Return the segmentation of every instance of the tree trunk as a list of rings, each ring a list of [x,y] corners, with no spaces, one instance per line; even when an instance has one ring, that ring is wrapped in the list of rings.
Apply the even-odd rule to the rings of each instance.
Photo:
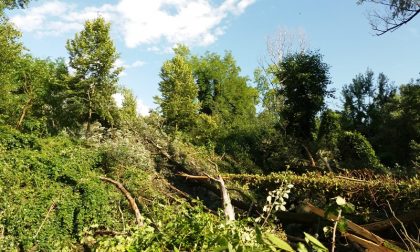
[[[132,209],[134,211],[137,223],[140,226],[144,226],[144,221],[143,223],[144,218],[141,214],[139,209],[136,203],[134,198],[131,195],[121,183],[112,179],[104,177],[99,177],[101,180],[112,184],[118,188],[123,194],[129,202]]]
[[[235,216],[234,209],[231,203],[230,197],[225,185],[224,182],[223,178],[219,175],[217,179],[215,180],[219,182],[222,198],[224,210],[225,215],[229,223],[230,222],[235,220]]]
[[[315,160],[314,160],[312,155],[311,152],[310,152],[308,147],[304,144],[302,144],[302,145],[306,152],[309,160],[310,162],[311,167],[316,167],[316,165]]]
[[[31,97],[26,104],[24,106],[22,110],[21,114],[17,123],[16,126],[17,129],[20,129],[23,123],[25,117],[28,110],[32,105],[32,103],[33,99]]]

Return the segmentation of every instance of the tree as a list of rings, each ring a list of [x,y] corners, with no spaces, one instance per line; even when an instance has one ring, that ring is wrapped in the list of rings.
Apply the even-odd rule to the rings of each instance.
[[[16,106],[14,102],[13,92],[16,88],[14,79],[17,68],[18,69],[17,65],[19,61],[23,55],[23,46],[20,40],[21,34],[14,27],[9,21],[4,14],[2,9],[0,9],[0,95],[0,121],[8,121],[10,116],[8,111]]]
[[[24,8],[29,4],[30,0],[2,0],[2,2],[0,2],[0,9],[8,8],[9,9],[20,8]]]
[[[348,122],[344,123],[346,129],[352,129],[365,134],[368,126],[370,122],[369,112],[372,105],[374,93],[374,72],[368,69],[365,74],[358,74],[354,79],[353,77],[352,83],[343,87],[342,93],[344,101],[344,109],[343,113],[344,115],[343,119]]]
[[[162,96],[156,99],[160,107],[167,126],[172,129],[186,131],[190,129],[194,126],[198,112],[199,104],[197,100],[198,90],[197,86],[195,85],[191,67],[186,58],[185,51],[175,49],[175,56],[164,63],[161,69],[160,76],[162,80],[159,84],[159,89]]]
[[[119,121],[120,126],[131,128],[134,127],[137,122],[138,117],[137,108],[137,100],[135,96],[132,92],[132,91],[126,88],[123,88],[121,92],[123,96],[123,100],[121,108],[119,108],[119,115],[120,123]]]
[[[382,35],[388,32],[392,32],[414,19],[420,12],[420,4],[418,0],[359,0],[357,4],[362,4],[368,2],[380,5],[385,9],[382,13],[375,11],[370,14],[370,23],[372,28],[378,36]]]
[[[43,60],[34,58],[28,55],[26,55],[20,59],[18,64],[15,79],[15,89],[13,93],[16,102],[15,111],[15,126],[18,130],[24,128],[31,131],[38,130],[43,130],[45,134],[48,129],[47,128],[45,122],[49,113],[50,107],[47,105],[48,97],[52,94],[48,93],[48,88],[52,83],[56,82],[56,65],[49,60]]]
[[[386,116],[383,110],[386,105],[392,98],[396,94],[396,90],[389,81],[389,79],[382,73],[379,74],[375,85],[375,78],[372,70],[368,69],[365,74],[359,74],[353,79],[351,84],[344,86],[342,93],[344,101],[343,106],[343,125],[346,130],[355,130],[360,132],[364,135],[369,138],[377,132],[378,128],[383,122],[383,117]]]
[[[90,127],[94,120],[99,120],[103,125],[112,127],[114,125],[117,108],[112,96],[117,90],[118,75],[123,69],[115,67],[115,63],[119,55],[110,36],[110,23],[107,23],[101,16],[99,18],[86,22],[84,26],[84,30],[76,34],[73,40],[68,40],[66,45],[70,58],[69,65],[75,72],[70,81],[70,86],[71,92],[66,102],[67,108],[71,111],[71,115],[80,123],[87,122],[86,136],[90,135]]]
[[[240,76],[241,69],[237,66],[232,54],[228,52],[222,57],[214,53],[207,53],[201,57],[194,56],[191,60],[195,80],[198,87],[198,98],[201,103],[201,112],[213,116],[220,117],[222,127],[228,127],[236,122],[242,121],[243,122],[255,118],[255,106],[257,102],[258,93],[255,88],[247,86],[247,77]]]
[[[316,116],[324,107],[326,97],[332,94],[326,87],[330,84],[329,73],[329,66],[322,61],[322,55],[317,52],[307,52],[305,53],[297,53],[286,56],[279,66],[279,71],[275,74],[280,81],[279,95],[284,97],[284,108],[281,112],[281,114],[287,122],[287,130],[294,136],[304,141],[309,141],[313,140],[312,134],[315,130]]]

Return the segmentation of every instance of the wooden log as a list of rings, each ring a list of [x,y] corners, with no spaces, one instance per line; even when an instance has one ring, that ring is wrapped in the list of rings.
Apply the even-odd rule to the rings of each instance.
[[[367,249],[367,251],[378,252],[393,252],[393,250],[391,250],[383,246],[382,246],[370,241],[357,236],[349,233],[345,233],[344,236],[345,237],[351,241],[358,244]]]
[[[407,223],[416,222],[420,221],[420,209],[419,209],[412,211],[404,214],[404,215],[397,216],[397,218],[393,217],[385,220],[379,221],[376,222],[363,225],[361,226],[364,228],[371,231],[381,231],[390,228],[394,225],[394,226],[400,224],[399,220],[404,223]]]
[[[382,251],[394,251],[387,248],[389,244],[389,242],[366,229],[360,226],[349,220],[347,220],[347,225],[349,229],[350,230],[356,234],[384,248],[389,250],[379,250]],[[305,208],[306,210],[315,214],[319,216],[327,219],[331,221],[337,221],[337,216],[331,214],[327,216],[325,216],[325,211],[321,209],[316,207],[309,203],[306,203]],[[397,248],[398,249],[402,250],[403,249]],[[395,247],[397,246],[392,245]]]
[[[136,221],[139,226],[144,226],[144,222],[143,221],[144,219],[140,212],[140,211],[135,201],[135,200],[128,191],[123,185],[123,184],[119,182],[109,178],[105,177],[99,177],[101,180],[112,184],[120,190],[127,200],[128,200],[131,207],[135,214]]]
[[[224,210],[225,215],[229,223],[230,222],[235,220],[235,216],[234,209],[232,205],[230,197],[227,189],[226,188],[223,178],[220,176],[215,180],[217,180],[219,184],[222,197],[223,204]]]

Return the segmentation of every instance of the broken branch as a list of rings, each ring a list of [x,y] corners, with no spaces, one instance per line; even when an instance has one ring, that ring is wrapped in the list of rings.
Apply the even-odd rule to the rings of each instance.
[[[134,211],[137,223],[140,226],[144,226],[143,217],[141,214],[137,205],[134,198],[131,195],[121,183],[112,179],[104,177],[99,177],[101,180],[112,184],[118,188],[129,202],[132,209]]]

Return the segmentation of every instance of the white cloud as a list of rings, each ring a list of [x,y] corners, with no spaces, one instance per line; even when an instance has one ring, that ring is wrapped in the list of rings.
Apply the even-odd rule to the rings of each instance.
[[[149,115],[150,111],[150,107],[144,104],[144,102],[140,99],[136,98],[137,106],[136,110],[138,114],[142,116],[146,116]],[[114,98],[114,99],[118,108],[122,108],[124,98],[123,94],[119,93],[117,93],[111,96]]]
[[[225,31],[227,22],[232,15],[239,15],[256,0],[223,0],[218,5],[211,0],[120,0],[115,5],[107,4],[98,7],[91,6],[80,9],[74,4],[69,4],[58,0],[54,0],[33,8],[25,9],[22,14],[15,15],[11,19],[21,30],[35,33],[41,36],[59,35],[65,33],[80,31],[85,20],[95,18],[99,15],[112,22],[118,34],[122,34],[126,46],[132,48],[148,44],[147,50],[156,52],[177,43],[184,43],[191,46],[198,45],[204,46],[214,43]]]
[[[116,93],[112,95],[112,97],[115,101],[118,108],[122,108],[122,104],[123,104],[124,97],[122,93]]]
[[[145,63],[144,61],[138,60],[134,62],[129,65],[131,69],[132,68],[137,68],[142,67]]]
[[[150,107],[145,104],[144,103],[141,99],[137,99],[137,113],[140,115],[145,116],[149,115],[150,111]]]
[[[114,64],[114,68],[117,68],[122,67],[123,69],[123,71],[118,75],[121,77],[127,76],[127,74],[125,70],[128,69],[133,68],[137,68],[142,67],[145,63],[144,61],[138,60],[137,60],[132,63],[128,64],[123,61],[124,60],[118,59],[117,59]]]

